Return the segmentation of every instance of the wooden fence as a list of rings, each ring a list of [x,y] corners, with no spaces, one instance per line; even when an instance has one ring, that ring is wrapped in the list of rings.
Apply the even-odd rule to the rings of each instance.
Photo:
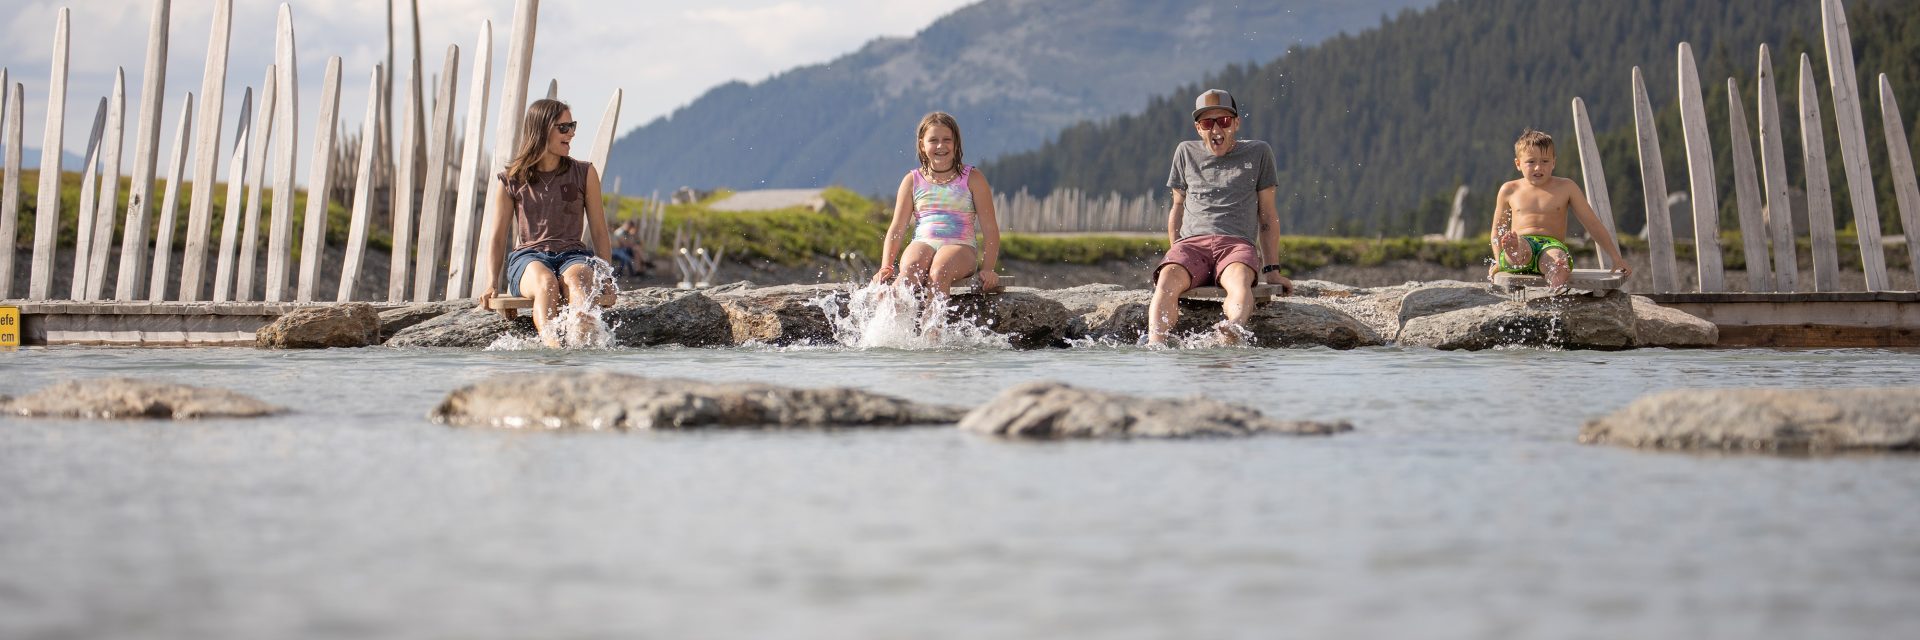
[[[245,90],[231,147],[222,146],[233,0],[213,0],[213,21],[199,94],[186,93],[171,152],[159,157],[161,102],[164,98],[171,0],[154,0],[126,208],[118,207],[126,80],[117,76],[112,94],[99,100],[87,149],[72,259],[58,255],[60,176],[71,36],[70,11],[61,8],[54,25],[51,66],[27,299],[187,301],[352,301],[377,208],[385,207],[393,242],[385,302],[467,298],[493,284],[487,239],[498,182],[491,179],[518,144],[535,38],[539,0],[516,0],[493,153],[483,151],[492,69],[492,24],[482,22],[473,58],[464,135],[456,136],[454,122],[460,49],[449,45],[430,104],[423,101],[417,44],[400,135],[388,135],[390,69],[374,65],[361,130],[350,136],[341,129],[339,95],[343,72],[338,56],[323,60],[321,91],[306,129],[314,137],[306,182],[308,195],[295,265],[293,213],[300,116],[293,8],[285,3],[278,8],[275,55],[258,90]],[[0,140],[6,150],[0,184],[0,298],[13,298],[14,222],[18,209],[24,87],[0,71]],[[604,175],[622,100],[617,89],[600,123],[590,158]],[[326,208],[333,202],[349,208],[349,229],[338,265],[329,264]],[[188,189],[184,249],[177,279],[173,275],[175,216],[183,185]],[[107,265],[116,222],[121,220],[120,255],[111,298],[106,298]],[[215,212],[214,191],[223,150],[227,150],[225,207]],[[150,196],[160,159],[166,160],[166,194],[155,204]],[[68,291],[53,291],[56,269],[71,275]],[[337,291],[317,290],[335,268],[340,277]],[[259,214],[265,193],[272,201],[263,230]],[[264,260],[265,279],[256,283],[255,272]],[[265,185],[267,165],[272,164],[272,185]]]
[[[1150,194],[1129,198],[1116,193],[1095,197],[1074,189],[1059,189],[1044,197],[1035,197],[1023,189],[1015,194],[996,193],[994,197],[995,211],[1003,231],[1028,233],[1061,232],[1165,232],[1170,200]]]

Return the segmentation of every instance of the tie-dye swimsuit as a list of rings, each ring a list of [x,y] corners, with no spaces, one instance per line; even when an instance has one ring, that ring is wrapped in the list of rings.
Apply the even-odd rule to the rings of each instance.
[[[927,244],[936,250],[947,245],[975,246],[975,205],[967,182],[973,167],[964,164],[958,174],[950,183],[940,184],[927,179],[923,170],[915,170],[913,194],[916,220],[913,241]]]

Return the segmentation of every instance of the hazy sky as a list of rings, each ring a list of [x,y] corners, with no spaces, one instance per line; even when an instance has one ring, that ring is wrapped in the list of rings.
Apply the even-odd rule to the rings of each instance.
[[[618,130],[625,132],[684,105],[710,87],[731,80],[758,81],[795,66],[825,62],[879,36],[908,36],[970,0],[720,0],[698,3],[651,0],[547,0],[541,3],[529,95],[543,97],[549,80],[559,80],[561,98],[574,106],[584,136],[594,135],[614,89],[625,90]],[[127,98],[124,153],[131,154],[154,0],[0,0],[0,66],[9,70],[8,82],[26,85],[25,147],[39,147],[45,123],[53,34],[59,7],[70,7],[72,30],[64,148],[77,154],[84,149],[98,100],[110,94],[116,67],[126,70]],[[387,0],[298,0],[290,2],[297,40],[301,143],[299,179],[304,181],[327,57],[342,57],[339,118],[351,133],[364,120],[370,72],[386,58]],[[457,130],[465,118],[474,51],[483,21],[492,20],[494,72],[488,107],[488,150],[498,108],[516,0],[420,0],[422,70],[429,79],[441,71],[449,44],[460,47]],[[222,133],[222,167],[231,148],[243,89],[260,85],[273,55],[279,1],[234,0]],[[200,94],[215,0],[173,1],[160,154],[170,150],[185,93]],[[407,95],[401,87],[411,68],[411,24],[406,0],[396,0],[396,110]],[[575,144],[584,157],[591,143]]]

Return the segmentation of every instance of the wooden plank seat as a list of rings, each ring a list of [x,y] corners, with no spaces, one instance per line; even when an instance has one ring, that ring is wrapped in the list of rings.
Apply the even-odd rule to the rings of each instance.
[[[969,279],[967,285],[951,287],[950,293],[954,295],[980,293],[991,295],[1003,293],[1006,288],[1015,285],[1016,277],[1011,275],[1001,275],[998,279],[998,286],[990,290],[980,291],[979,279]]]
[[[515,310],[532,308],[533,303],[530,297],[510,296],[496,296],[490,299],[488,307],[493,310],[504,310],[511,309]],[[616,293],[604,293],[596,298],[596,303],[602,307],[612,307],[616,301]]]
[[[1225,289],[1217,286],[1208,286],[1190,288],[1179,297],[1183,299],[1216,300],[1223,300],[1227,297]],[[1252,286],[1252,300],[1257,306],[1269,303],[1273,297],[1280,294],[1282,288],[1277,285],[1261,283]]]
[[[1611,270],[1597,269],[1574,269],[1568,284],[1568,288],[1584,291],[1596,297],[1603,297],[1613,291],[1620,290],[1626,282],[1626,275]],[[1496,289],[1509,293],[1520,292],[1530,289],[1543,289],[1548,287],[1548,281],[1544,276],[1512,273],[1499,273],[1494,276],[1493,284]]]

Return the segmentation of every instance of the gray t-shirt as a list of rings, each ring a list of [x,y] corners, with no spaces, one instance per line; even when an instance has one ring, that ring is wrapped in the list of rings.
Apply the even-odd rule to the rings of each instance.
[[[1186,192],[1180,238],[1202,235],[1229,235],[1243,238],[1258,245],[1258,191],[1277,186],[1277,171],[1272,149],[1267,143],[1257,140],[1239,140],[1226,155],[1215,157],[1198,139],[1179,143],[1174,154],[1167,187]]]

